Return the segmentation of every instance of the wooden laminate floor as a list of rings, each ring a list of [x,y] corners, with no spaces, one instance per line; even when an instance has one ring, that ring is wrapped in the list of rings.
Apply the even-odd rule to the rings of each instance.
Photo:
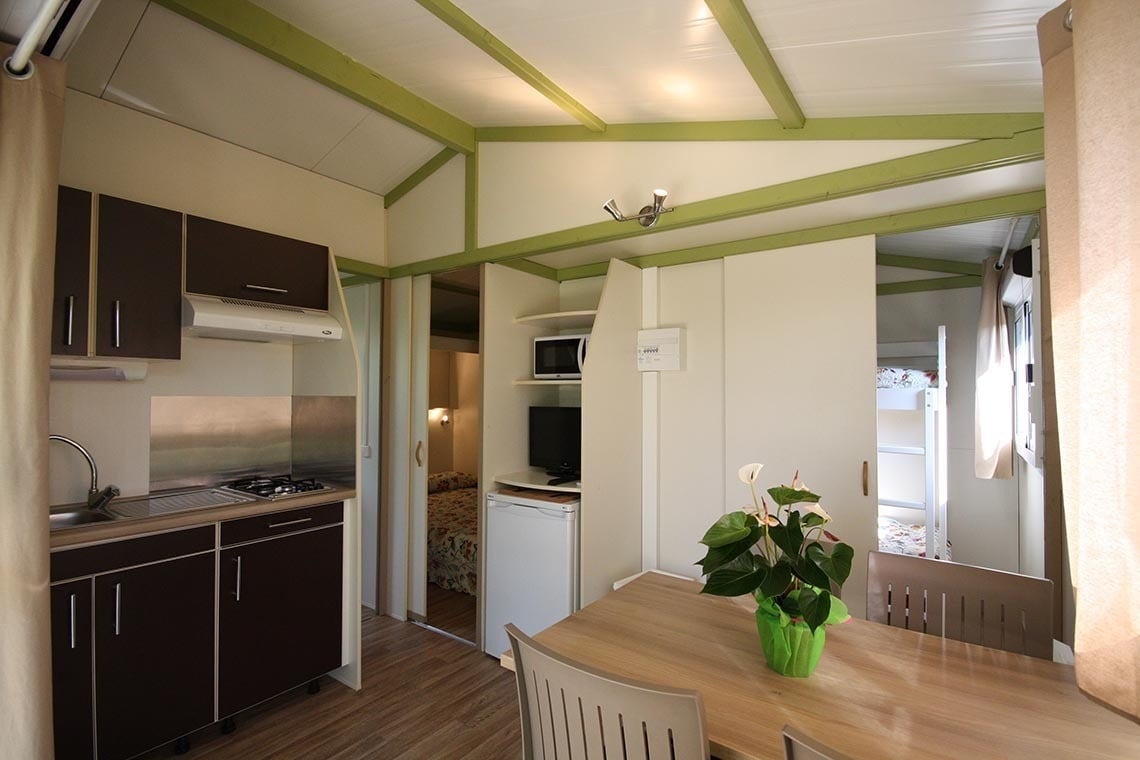
[[[472,642],[475,640],[477,610],[475,596],[443,588],[429,581],[427,585],[427,624]]]
[[[476,649],[415,625],[376,615],[364,620],[362,649],[364,665],[363,689],[358,693],[326,677],[319,693],[310,697],[302,687],[237,716],[237,731],[223,737],[215,725],[191,735],[191,750],[181,758],[216,760],[417,760],[435,758],[495,759],[518,757],[522,754],[514,676]],[[173,756],[172,744],[142,756],[146,760]]]

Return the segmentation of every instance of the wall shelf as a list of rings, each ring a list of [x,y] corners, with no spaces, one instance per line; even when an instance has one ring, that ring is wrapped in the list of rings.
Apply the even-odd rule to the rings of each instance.
[[[556,379],[552,380],[530,379],[515,379],[512,384],[519,386],[579,386],[583,383],[581,379]]]
[[[923,447],[888,445],[881,445],[877,448],[879,453],[893,454],[914,455],[921,456],[925,455],[925,448]]]
[[[598,310],[576,310],[570,311],[553,312],[519,316],[514,318],[515,323],[548,327],[552,329],[591,328]]]
[[[565,484],[553,486],[546,484],[553,477],[538,469],[531,469],[525,471],[495,476],[495,482],[526,489],[532,489],[557,492],[576,493],[581,493],[580,481],[574,481]]]

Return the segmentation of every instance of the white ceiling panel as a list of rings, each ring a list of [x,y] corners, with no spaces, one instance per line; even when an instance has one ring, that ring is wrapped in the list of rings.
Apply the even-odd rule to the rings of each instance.
[[[381,195],[385,194],[442,149],[443,145],[403,125],[376,113],[371,113],[362,121],[315,166],[314,171]]]
[[[944,259],[980,263],[988,256],[1000,254],[1009,230],[1010,219],[998,219],[956,226],[878,237],[877,250],[882,253]],[[1036,215],[1025,215],[1017,218],[1011,242],[1011,250],[1015,250],[1021,245]]]
[[[146,11],[103,97],[301,167],[312,168],[372,112],[362,105],[164,8],[152,4]]]
[[[567,114],[412,0],[324,0],[318,4],[307,0],[256,0],[257,4],[423,98],[475,126],[575,124]]]
[[[1002,195],[1041,189],[1044,185],[1044,164],[1039,161],[862,195],[760,214],[726,221],[674,230],[534,257],[535,261],[557,269],[605,261],[613,257],[624,258],[819,226]]]
[[[538,2],[531,0],[457,0],[457,5],[594,113],[610,123],[711,120],[765,119],[775,116],[703,0],[578,0],[572,3]]]
[[[67,58],[68,64],[67,80],[68,86],[96,96],[102,96],[123,53],[126,48],[148,5],[148,0],[108,0],[100,3]]]
[[[1036,36],[1036,21],[1056,4],[1055,0],[873,0],[746,0],[747,6],[807,117],[901,114],[1039,111],[1042,107],[1041,73]]]

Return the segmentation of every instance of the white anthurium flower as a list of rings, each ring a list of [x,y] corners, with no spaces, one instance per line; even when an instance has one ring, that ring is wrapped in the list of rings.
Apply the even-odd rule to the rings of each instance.
[[[751,463],[745,465],[738,470],[738,477],[742,482],[750,485],[754,483],[763,465],[759,463]]]
[[[799,471],[797,470],[793,478],[791,488],[798,490],[810,490],[805,483],[802,482],[799,478]]]
[[[796,510],[802,513],[810,512],[818,515],[826,521],[830,522],[832,519],[830,515],[825,511],[819,503],[804,502],[795,506]]]
[[[770,527],[777,526],[781,524],[778,519],[770,514],[764,514],[762,515],[757,515],[758,521],[763,525]]]

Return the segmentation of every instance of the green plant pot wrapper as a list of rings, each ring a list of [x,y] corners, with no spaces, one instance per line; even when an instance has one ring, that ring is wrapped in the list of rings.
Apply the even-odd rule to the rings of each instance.
[[[793,677],[808,677],[813,672],[821,657],[826,638],[825,626],[819,626],[813,633],[805,622],[792,622],[785,615],[783,620],[778,616],[772,615],[759,608],[756,613],[757,625],[762,649],[769,667],[782,675]]]

